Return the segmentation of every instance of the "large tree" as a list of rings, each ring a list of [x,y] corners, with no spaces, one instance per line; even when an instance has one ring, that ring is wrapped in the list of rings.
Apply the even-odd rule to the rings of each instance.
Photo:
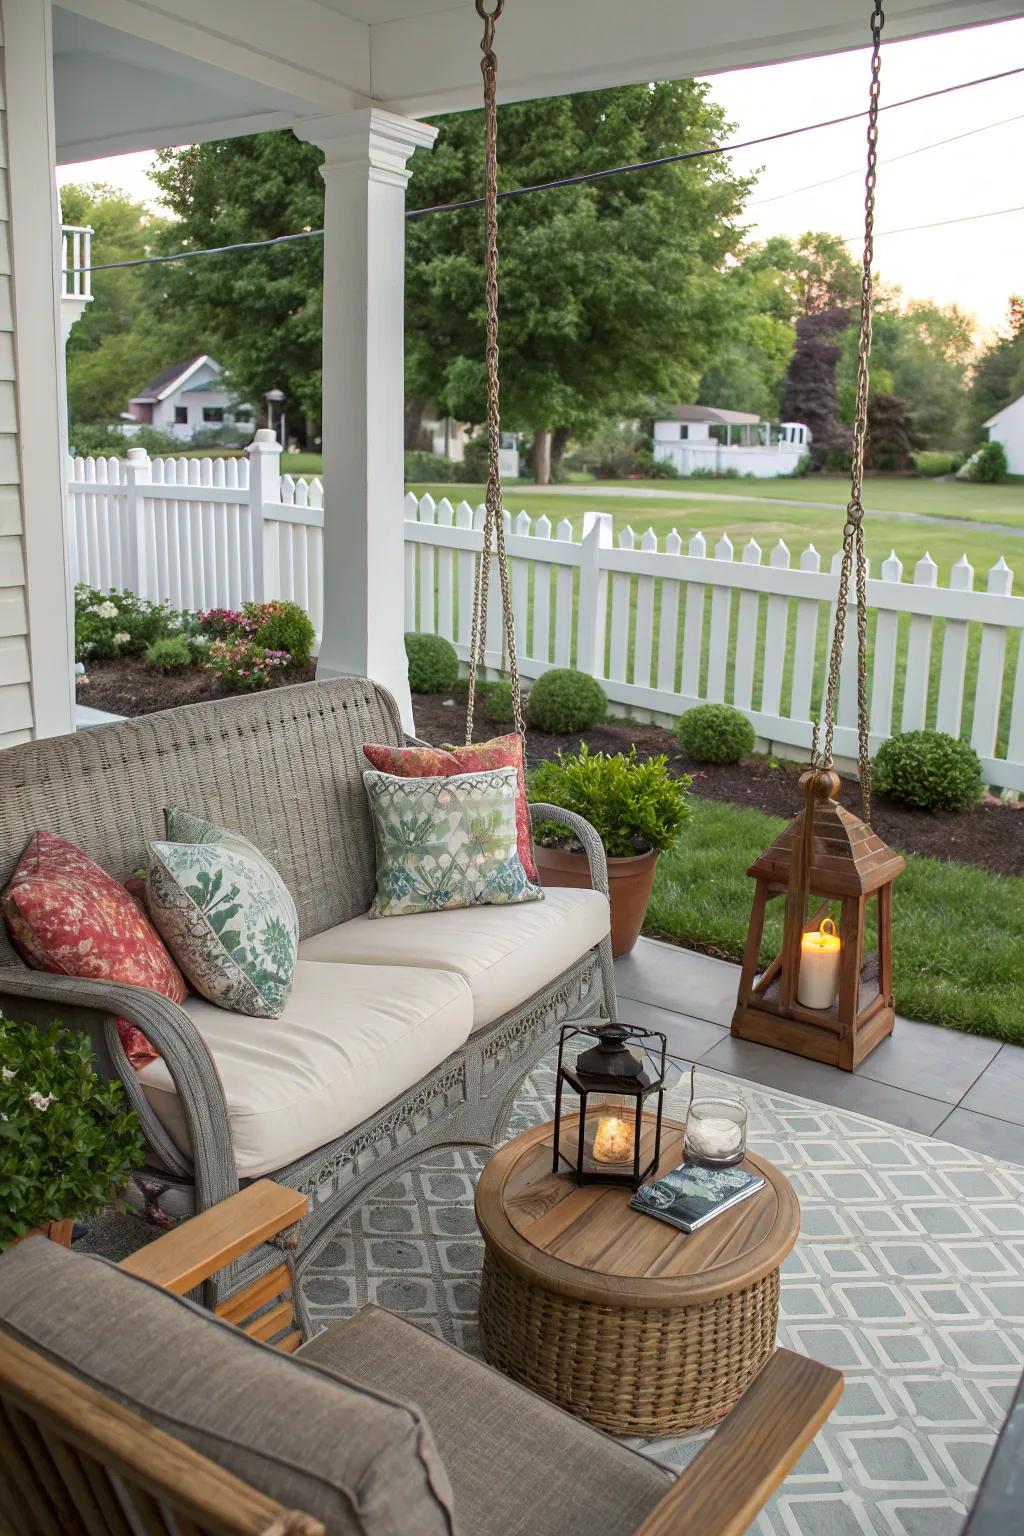
[[[195,333],[228,369],[233,385],[240,396],[258,403],[269,388],[284,389],[290,410],[319,421],[321,392],[322,240],[314,238],[275,247],[169,264],[152,270],[152,283],[170,310],[187,314]],[[166,232],[166,249],[207,248],[323,228],[323,186],[319,171],[323,152],[284,131],[210,142],[180,150],[160,151],[154,177],[177,220]]]
[[[694,399],[700,377],[726,330],[730,299],[722,268],[741,241],[737,220],[748,185],[716,156],[509,199],[501,207],[501,338],[503,423],[534,435],[537,477],[544,480],[551,447],[602,419],[650,412],[652,402]],[[721,143],[729,127],[703,84],[680,82],[620,88],[508,105],[499,110],[500,185],[504,190]],[[477,423],[484,418],[483,216],[475,209],[412,220],[407,231],[407,386],[410,396],[436,400],[445,413]],[[443,118],[434,150],[415,155],[408,202],[413,209],[480,195],[483,158],[483,115],[475,111]]]
[[[985,420],[1024,393],[1024,296],[1015,295],[1010,298],[1006,329],[982,353],[977,362],[970,392],[969,419],[974,443],[983,435],[982,426]]]
[[[782,412],[784,419],[804,423],[811,431],[810,455],[815,468],[823,468],[830,448],[839,447],[843,434],[836,417],[836,368],[841,349],[840,338],[849,321],[848,311],[839,306],[827,310],[805,314],[798,320],[796,345],[787,376]]]
[[[131,398],[155,372],[175,360],[175,328],[159,305],[149,305],[144,268],[94,272],[92,283],[93,297],[72,329],[67,346],[67,378],[69,413],[74,422],[95,422],[118,418]],[[68,185],[60,190],[62,217],[65,223],[93,226],[92,259],[102,264],[143,257],[151,251],[166,222],[119,190],[103,184]]]

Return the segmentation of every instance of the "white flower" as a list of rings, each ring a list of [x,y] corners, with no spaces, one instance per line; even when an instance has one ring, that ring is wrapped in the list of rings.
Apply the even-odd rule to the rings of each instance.
[[[45,1111],[54,1100],[55,1095],[44,1095],[37,1090],[29,1095],[29,1101],[36,1109]]]
[[[93,604],[86,607],[86,612],[99,615],[102,611],[101,605]]]
[[[0,1070],[0,1074],[4,1080],[8,1081],[13,1079],[16,1075],[16,1072],[5,1065]]]
[[[113,635],[113,642],[116,644],[123,644],[129,642],[131,638],[130,634],[128,632],[120,631]]]
[[[115,603],[108,600],[97,606],[91,611],[95,611],[99,616],[108,619],[112,619],[118,616],[119,611]]]

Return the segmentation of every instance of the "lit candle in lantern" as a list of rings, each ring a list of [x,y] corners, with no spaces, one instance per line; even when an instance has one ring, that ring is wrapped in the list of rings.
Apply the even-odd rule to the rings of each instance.
[[[595,1161],[607,1164],[633,1162],[633,1123],[613,1112],[600,1117],[593,1145],[593,1156]]]
[[[824,918],[817,931],[803,932],[802,939],[797,994],[798,1002],[804,1007],[822,1010],[831,1008],[837,991],[841,956],[841,939],[831,918]]]

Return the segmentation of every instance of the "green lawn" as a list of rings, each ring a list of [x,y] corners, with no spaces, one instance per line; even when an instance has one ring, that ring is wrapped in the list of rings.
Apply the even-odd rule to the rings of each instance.
[[[907,869],[894,888],[894,953],[896,1005],[901,1014],[961,1031],[1024,1043],[1024,1024],[1019,1001],[1024,985],[1024,879],[994,875],[976,866],[951,864],[910,854]],[[787,823],[756,810],[740,808],[694,796],[694,816],[671,853],[662,856],[644,931],[728,958],[739,958],[746,936],[754,883],[744,873],[753,859],[769,845]],[[762,958],[766,964],[778,950],[781,930],[781,903],[772,903]]]

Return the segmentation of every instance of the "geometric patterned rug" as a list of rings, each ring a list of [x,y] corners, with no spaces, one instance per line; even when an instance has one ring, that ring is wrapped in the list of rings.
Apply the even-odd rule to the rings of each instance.
[[[750,1530],[758,1536],[958,1536],[1024,1363],[1024,1169],[860,1116],[746,1083],[739,1085],[749,1107],[749,1145],[782,1168],[793,1184],[801,1205],[801,1238],[783,1267],[779,1342],[844,1371],[845,1394],[821,1433]],[[433,1152],[419,1166],[373,1191],[349,1223],[326,1233],[303,1266],[303,1292],[314,1330],[351,1315],[368,1300],[400,1313],[470,1353],[477,1353],[476,1308],[482,1244],[473,1215],[474,1183],[489,1154],[480,1148],[453,1148]],[[553,1058],[546,1058],[522,1086],[509,1135],[553,1117]],[[677,1472],[687,1464],[707,1434],[630,1443]],[[685,1115],[689,1084],[683,1081],[667,1094],[666,1112]]]

